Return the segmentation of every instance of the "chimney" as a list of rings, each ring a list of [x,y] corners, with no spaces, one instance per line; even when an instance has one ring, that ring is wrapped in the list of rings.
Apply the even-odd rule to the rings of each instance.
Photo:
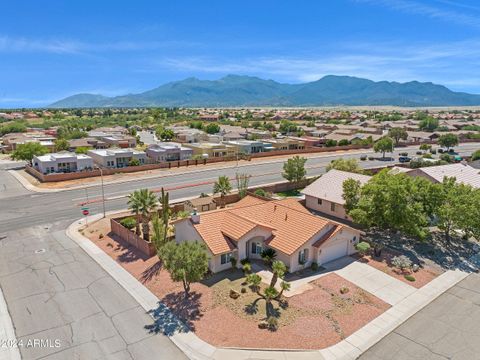
[[[195,224],[199,224],[200,222],[200,214],[198,213],[196,208],[194,208],[191,214],[191,221]]]

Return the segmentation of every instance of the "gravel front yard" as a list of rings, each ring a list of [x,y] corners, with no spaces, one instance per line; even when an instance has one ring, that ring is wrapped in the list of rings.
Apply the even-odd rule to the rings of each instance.
[[[201,283],[192,284],[192,291],[189,300],[185,302],[182,284],[172,282],[168,273],[161,268],[158,258],[154,257],[148,259],[126,244],[109,236],[109,219],[92,224],[84,233],[101,248],[154,293],[180,317],[184,320],[199,337],[213,345],[221,347],[266,348],[277,349],[320,349],[333,345],[354,332],[388,309],[389,305],[339,276],[333,273],[326,275],[311,283],[312,289],[279,302],[273,301],[273,312],[278,318],[278,331],[271,331],[258,328],[258,322],[265,318],[266,303],[244,283],[242,271],[227,271],[212,276]],[[229,297],[230,288],[240,292],[240,297],[235,300]],[[99,234],[105,235],[100,238]]]

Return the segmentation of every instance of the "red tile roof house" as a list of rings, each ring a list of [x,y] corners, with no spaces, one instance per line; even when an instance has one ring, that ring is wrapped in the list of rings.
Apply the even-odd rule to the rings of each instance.
[[[203,242],[207,247],[210,259],[209,268],[214,273],[231,268],[230,257],[237,258],[237,266],[241,268],[240,259],[261,259],[261,251],[266,248],[273,248],[277,254],[276,259],[285,263],[292,273],[316,262],[320,265],[355,252],[355,245],[360,239],[360,231],[312,214],[295,199],[287,199],[275,201],[269,201],[250,196],[247,196],[230,208],[221,209],[202,213],[193,213],[190,217],[175,221],[175,238],[178,244],[184,241],[196,241]]]

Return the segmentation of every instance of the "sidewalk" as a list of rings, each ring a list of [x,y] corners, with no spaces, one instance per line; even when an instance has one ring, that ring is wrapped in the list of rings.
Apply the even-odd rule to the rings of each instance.
[[[0,360],[20,360],[21,358],[19,350],[15,343],[17,339],[16,338],[14,329],[13,325],[1,288],[0,289]]]
[[[67,235],[71,238],[82,248],[134,297],[144,309],[154,317],[158,323],[158,327],[168,334],[170,338],[189,358],[202,360],[207,359],[279,359],[292,360],[315,359],[337,360],[341,359],[350,360],[354,359],[380,340],[399,325],[451,287],[466,277],[467,273],[460,271],[448,271],[438,277],[422,288],[415,291],[394,305],[384,313],[345,339],[333,346],[324,349],[313,351],[284,351],[253,349],[235,349],[217,348],[200,339],[192,332],[186,332],[183,325],[164,305],[159,303],[159,299],[129,273],[88,239],[79,233],[78,229],[85,223],[81,220],[73,223],[67,230]],[[102,215],[96,215],[89,218],[89,222],[98,220]]]

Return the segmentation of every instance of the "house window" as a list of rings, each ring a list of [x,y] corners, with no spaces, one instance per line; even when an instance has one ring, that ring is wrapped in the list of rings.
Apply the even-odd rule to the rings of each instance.
[[[232,255],[232,253],[225,253],[227,254],[222,254],[221,257],[221,264],[223,265],[229,263]]]
[[[308,249],[304,249],[299,252],[298,259],[299,264],[305,264],[308,260]]]
[[[331,205],[331,211],[334,212],[335,212],[335,203],[332,202]]]
[[[322,205],[322,199],[318,198],[317,201],[318,205]]]
[[[252,254],[256,254],[260,255],[262,251],[262,247],[260,243],[258,242],[252,242]]]

